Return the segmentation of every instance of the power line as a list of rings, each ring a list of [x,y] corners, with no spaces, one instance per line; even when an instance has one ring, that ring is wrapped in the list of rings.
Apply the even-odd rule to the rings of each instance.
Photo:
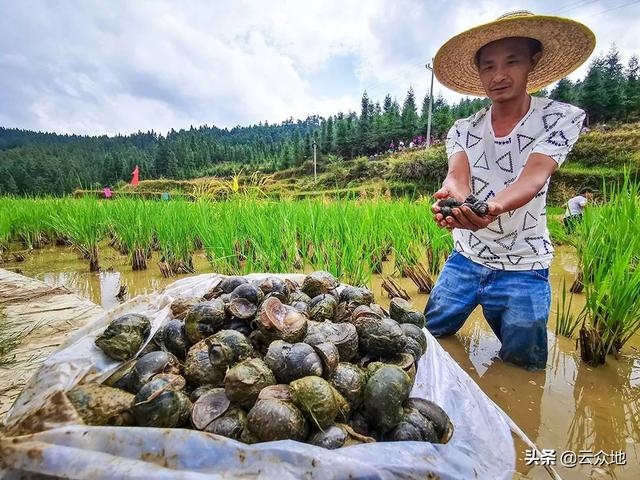
[[[585,19],[595,17],[611,11],[617,10],[625,7],[640,3],[640,0],[637,0],[630,2],[614,7],[589,15],[585,17],[580,18]]]
[[[553,10],[548,13],[552,13],[556,15],[561,13],[565,13],[578,8],[582,8],[593,3],[600,0],[588,0],[586,1],[581,1],[570,4],[558,9]]]
[[[552,10],[546,13],[549,14],[557,14],[572,10],[576,8],[579,8],[599,0],[580,0],[576,2],[571,2],[561,7]]]

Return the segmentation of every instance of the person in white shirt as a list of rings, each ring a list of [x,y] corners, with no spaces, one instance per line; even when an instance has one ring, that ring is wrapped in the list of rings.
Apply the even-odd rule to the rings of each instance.
[[[577,196],[573,197],[566,202],[567,208],[565,212],[564,225],[568,233],[573,232],[577,223],[581,221],[584,210],[588,202],[592,197],[593,193],[592,189],[585,187],[580,190]]]
[[[546,327],[551,299],[548,269],[554,255],[546,224],[546,198],[550,177],[562,164],[579,135],[586,114],[581,109],[568,104],[528,95],[565,76],[583,63],[595,48],[595,36],[586,26],[565,18],[536,15],[520,11],[505,15],[493,22],[473,28],[450,39],[438,52],[434,60],[434,72],[440,83],[460,93],[489,97],[493,103],[468,118],[456,121],[447,137],[446,145],[450,168],[441,188],[435,195],[436,199],[453,198],[461,202],[471,194],[487,205],[488,214],[481,216],[465,205],[454,209],[445,218],[436,200],[432,209],[439,225],[453,232],[454,250],[440,274],[425,309],[427,329],[436,337],[454,333],[460,329],[474,308],[480,304],[486,319],[501,343],[499,355],[503,360],[531,369],[545,369],[548,351]]]

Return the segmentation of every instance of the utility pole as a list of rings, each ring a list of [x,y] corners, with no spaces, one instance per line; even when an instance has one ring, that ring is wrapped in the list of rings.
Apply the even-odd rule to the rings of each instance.
[[[427,130],[427,149],[431,144],[431,131],[432,115],[433,95],[433,91],[434,73],[432,63],[428,63],[424,66],[431,71],[431,77],[429,99],[428,117]],[[432,60],[433,63],[433,57]]]
[[[317,156],[316,152],[317,148],[317,143],[314,139],[312,144],[313,148],[313,159],[314,179],[314,183],[318,182],[317,181],[317,167],[316,169],[317,161]]]

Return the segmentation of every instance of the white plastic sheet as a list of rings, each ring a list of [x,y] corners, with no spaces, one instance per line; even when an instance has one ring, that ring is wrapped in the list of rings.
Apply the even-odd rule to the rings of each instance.
[[[515,453],[508,418],[427,332],[428,352],[420,359],[412,396],[430,399],[441,405],[450,417],[455,429],[451,439],[445,446],[421,442],[391,442],[356,445],[332,451],[293,441],[282,441],[248,445],[214,435],[185,429],[161,429],[130,427],[90,427],[79,424],[72,414],[58,414],[65,408],[64,393],[82,380],[103,380],[118,367],[119,363],[108,359],[94,344],[94,339],[110,321],[125,312],[143,313],[151,318],[154,333],[170,316],[169,304],[176,299],[203,295],[222,277],[209,274],[179,280],[158,294],[136,297],[90,323],[70,337],[60,350],[47,359],[16,401],[4,421],[8,433],[22,433],[26,429],[42,430],[37,433],[0,438],[0,473],[7,478],[23,478],[32,474],[46,474],[69,478],[189,478],[276,478],[280,480],[301,478],[338,479],[342,478],[359,479],[425,478],[458,479],[476,478],[499,479],[512,478],[515,466]],[[300,282],[303,275],[285,275]]]

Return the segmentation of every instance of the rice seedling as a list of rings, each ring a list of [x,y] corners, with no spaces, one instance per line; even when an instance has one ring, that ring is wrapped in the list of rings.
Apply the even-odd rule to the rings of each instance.
[[[640,185],[627,174],[623,183],[607,191],[603,188],[606,203],[586,209],[582,221],[577,230],[577,249],[581,265],[586,301],[585,306],[581,314],[580,344],[581,356],[585,362],[594,366],[603,364],[607,354],[617,353],[631,337],[635,333],[640,330],[640,220]]]
[[[192,253],[195,249],[194,244],[195,235],[194,220],[195,212],[191,203],[180,200],[166,204],[162,204],[155,219],[155,227],[156,237],[160,248],[161,258],[159,265],[160,270],[163,276],[167,277],[182,273],[194,273]]]
[[[560,294],[557,299],[556,304],[556,312],[555,331],[556,335],[560,335],[571,338],[575,330],[580,323],[579,318],[571,313],[573,294],[568,292],[565,279],[563,278],[561,290],[559,289]]]
[[[106,233],[107,221],[105,209],[102,204],[90,199],[72,200],[61,201],[57,206],[57,210],[51,214],[49,222],[55,230],[69,239],[73,245],[89,263],[89,271],[99,271],[98,245]]]
[[[143,270],[147,268],[147,258],[151,253],[151,246],[154,236],[154,225],[156,217],[156,202],[140,200],[123,199],[111,203],[108,222],[116,237],[115,239],[122,250],[127,252],[133,270]]]
[[[28,249],[40,248],[50,241],[53,236],[53,231],[47,220],[48,217],[59,201],[55,199],[37,198],[17,199],[6,199],[4,207],[6,210],[5,215],[9,219],[11,227],[10,236],[19,241]]]
[[[213,203],[202,199],[195,203],[195,231],[203,246],[208,260],[214,271],[228,275],[239,274],[241,270],[241,258],[236,249],[238,212],[231,208],[229,202]]]

